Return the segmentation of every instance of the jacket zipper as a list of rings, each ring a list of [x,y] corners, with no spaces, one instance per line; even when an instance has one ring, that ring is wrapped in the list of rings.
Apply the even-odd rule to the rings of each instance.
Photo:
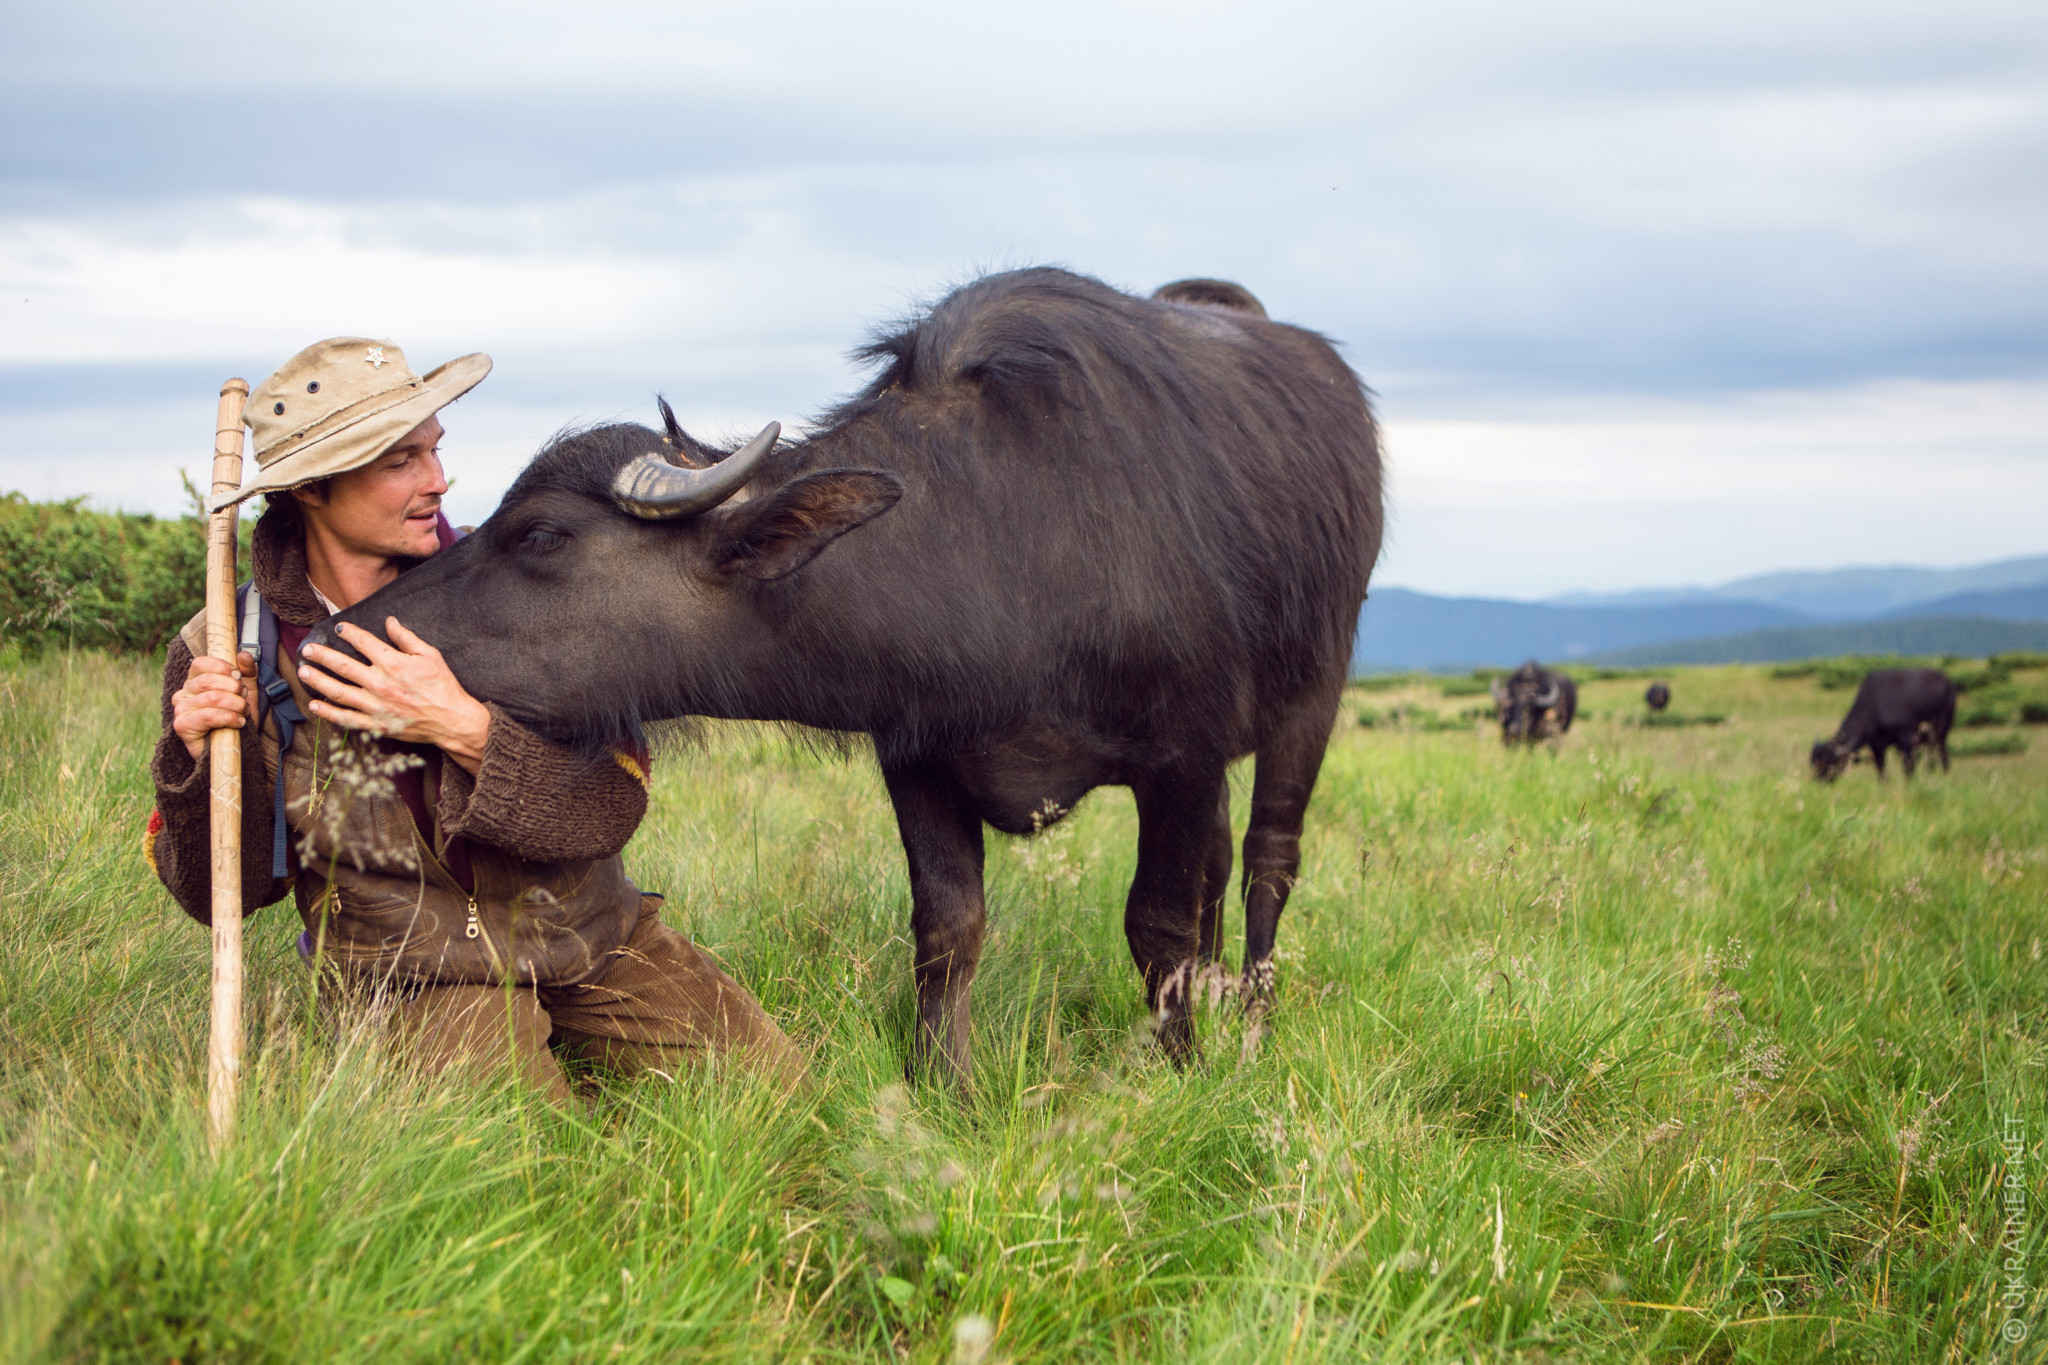
[[[468,940],[477,940],[481,935],[479,905],[476,892],[463,887],[446,864],[433,850],[433,834],[414,825],[415,843],[429,864],[440,873],[450,887],[465,897],[466,906],[464,936]],[[476,880],[476,872],[472,867],[472,879]],[[435,810],[430,806],[430,819]]]
[[[465,897],[466,907],[464,938],[473,941],[481,936],[480,911],[476,892],[464,888],[441,858],[433,852],[429,838],[415,826],[415,845],[427,864],[438,874],[447,886]]]

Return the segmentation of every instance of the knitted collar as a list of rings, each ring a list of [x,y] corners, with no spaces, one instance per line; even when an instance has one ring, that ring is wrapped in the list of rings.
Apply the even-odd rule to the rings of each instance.
[[[251,573],[258,590],[282,621],[301,626],[311,626],[325,619],[328,614],[315,593],[308,575],[303,526],[295,509],[275,503],[265,510],[251,534]]]
[[[283,622],[308,628],[326,619],[329,614],[309,579],[303,525],[295,508],[273,502],[258,519],[251,538],[251,572],[259,592]],[[452,543],[455,533],[447,529],[443,520],[442,540],[444,544]],[[423,561],[415,559],[401,559],[401,571]]]

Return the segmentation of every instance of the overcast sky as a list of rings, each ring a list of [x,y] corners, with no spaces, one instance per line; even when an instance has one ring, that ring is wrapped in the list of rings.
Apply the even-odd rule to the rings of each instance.
[[[0,29],[0,490],[167,512],[182,505],[178,470],[204,476],[216,387],[230,373],[257,381],[302,345],[331,333],[390,337],[422,369],[472,349],[496,356],[494,377],[443,415],[458,519],[478,520],[545,436],[567,422],[651,417],[657,390],[704,436],[800,422],[857,384],[847,352],[871,330],[987,268],[1059,263],[1138,292],[1195,273],[1239,279],[1278,317],[1328,333],[1377,394],[1389,459],[1390,537],[1376,583],[1497,596],[1716,581],[1762,570],[1873,561],[1951,564],[2048,551],[2048,39],[2038,3],[1736,3],[1659,13],[1634,1],[1530,6],[1191,3],[976,5],[258,3],[184,6],[89,0],[8,10]]]

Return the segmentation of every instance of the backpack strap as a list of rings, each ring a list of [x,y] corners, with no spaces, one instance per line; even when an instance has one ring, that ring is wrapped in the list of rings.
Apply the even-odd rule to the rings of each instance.
[[[284,755],[291,747],[296,727],[306,721],[278,665],[279,633],[276,614],[250,581],[240,589],[240,648],[254,655],[258,662],[258,683],[265,708],[277,723],[279,739],[279,763],[273,810],[272,878],[281,880],[288,875],[285,800]]]

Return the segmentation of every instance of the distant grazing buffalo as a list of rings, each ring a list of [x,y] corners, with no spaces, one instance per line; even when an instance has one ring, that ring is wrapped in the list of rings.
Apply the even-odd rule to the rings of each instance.
[[[1669,687],[1660,681],[1652,683],[1645,693],[1645,702],[1652,712],[1662,712],[1668,707],[1671,695]]]
[[[1947,736],[1954,723],[1957,695],[1955,684],[1937,669],[1872,670],[1864,676],[1849,710],[1834,736],[1814,743],[1809,758],[1816,779],[1833,781],[1853,762],[1860,750],[1868,749],[1878,777],[1883,777],[1886,748],[1897,748],[1906,777],[1913,776],[1918,748],[1932,744],[1945,772],[1949,769]]]
[[[1256,752],[1243,856],[1245,1001],[1261,1008],[1271,993],[1276,926],[1298,871],[1303,818],[1335,718],[1382,525],[1380,445],[1365,389],[1324,337],[1244,310],[1146,301],[1062,270],[1031,269],[981,278],[863,351],[880,372],[803,440],[777,446],[773,428],[731,456],[692,441],[663,409],[668,432],[615,424],[557,436],[528,466],[481,528],[336,618],[375,630],[394,615],[435,645],[470,692],[555,735],[611,741],[659,718],[702,715],[783,721],[871,737],[908,857],[918,1018],[912,1058],[964,1073],[969,1059],[969,991],[984,939],[983,824],[1020,836],[1056,822],[1097,785],[1127,785],[1135,794],[1139,847],[1123,923],[1167,1052],[1190,1055],[1189,987],[1198,965],[1219,960],[1221,908],[1233,864],[1226,765]]]
[[[1189,278],[1175,281],[1159,287],[1151,296],[1156,301],[1199,305],[1237,310],[1261,318],[1269,316],[1262,304],[1249,290],[1231,281],[1205,278]]]
[[[1570,727],[1576,711],[1576,685],[1569,676],[1529,660],[1503,680],[1495,679],[1490,688],[1502,728],[1502,743],[1533,742],[1563,735]]]

